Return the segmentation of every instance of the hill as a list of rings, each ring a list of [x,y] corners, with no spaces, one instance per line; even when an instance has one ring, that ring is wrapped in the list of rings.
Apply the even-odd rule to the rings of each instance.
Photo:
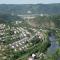
[[[47,14],[60,14],[60,3],[56,3],[54,4],[0,4],[0,13],[9,13],[13,14],[11,13],[16,14],[27,14],[27,11],[31,11],[31,13],[38,14],[42,14],[40,13]]]
[[[18,20],[16,21],[23,21],[23,19],[15,15],[7,14],[0,14],[0,23],[6,23],[14,21]]]
[[[35,18],[28,21],[27,19],[28,24],[29,22],[31,26],[41,28],[60,28],[60,15],[54,15],[50,16],[39,16]]]

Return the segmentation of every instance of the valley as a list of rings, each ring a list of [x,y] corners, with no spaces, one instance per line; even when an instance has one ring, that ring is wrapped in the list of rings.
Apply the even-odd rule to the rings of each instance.
[[[59,6],[60,4],[45,4],[47,5],[42,4],[30,5],[32,4],[24,5],[25,4],[21,5],[7,5],[9,4],[5,5],[4,4],[0,5],[0,60],[60,60],[60,18],[59,11],[60,7]],[[57,8],[55,11],[55,7]],[[51,12],[50,10],[51,8]]]

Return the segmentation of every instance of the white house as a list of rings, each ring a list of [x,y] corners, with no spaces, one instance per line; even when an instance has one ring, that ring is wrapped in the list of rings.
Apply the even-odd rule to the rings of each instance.
[[[30,57],[29,56],[28,60],[34,60],[34,58]]]

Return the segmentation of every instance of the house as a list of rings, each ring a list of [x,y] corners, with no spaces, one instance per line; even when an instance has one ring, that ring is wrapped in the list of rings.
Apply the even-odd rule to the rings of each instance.
[[[30,60],[35,60],[36,59],[36,55],[34,53],[27,59]]]
[[[20,45],[16,44],[16,48],[17,47]]]
[[[23,48],[19,48],[20,52],[22,49]]]
[[[14,31],[14,34],[18,33],[16,32],[18,31]]]
[[[32,56],[32,58],[36,59],[36,54],[33,53]]]
[[[34,60],[34,58],[30,57],[29,56],[28,60]]]
[[[13,46],[11,46],[11,48],[16,48]]]
[[[17,49],[14,49],[14,51],[17,51]]]
[[[33,59],[36,55],[34,54],[32,54]]]
[[[39,32],[37,32],[36,37],[37,35],[39,39],[44,39],[44,37],[43,33]]]

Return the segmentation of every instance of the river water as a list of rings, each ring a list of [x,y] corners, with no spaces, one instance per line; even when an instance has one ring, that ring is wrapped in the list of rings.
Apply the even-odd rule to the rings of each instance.
[[[60,47],[56,39],[55,35],[51,33],[50,37],[49,35],[49,40],[51,41],[51,45],[47,50],[47,54],[50,55],[55,53],[58,48],[60,48]]]

